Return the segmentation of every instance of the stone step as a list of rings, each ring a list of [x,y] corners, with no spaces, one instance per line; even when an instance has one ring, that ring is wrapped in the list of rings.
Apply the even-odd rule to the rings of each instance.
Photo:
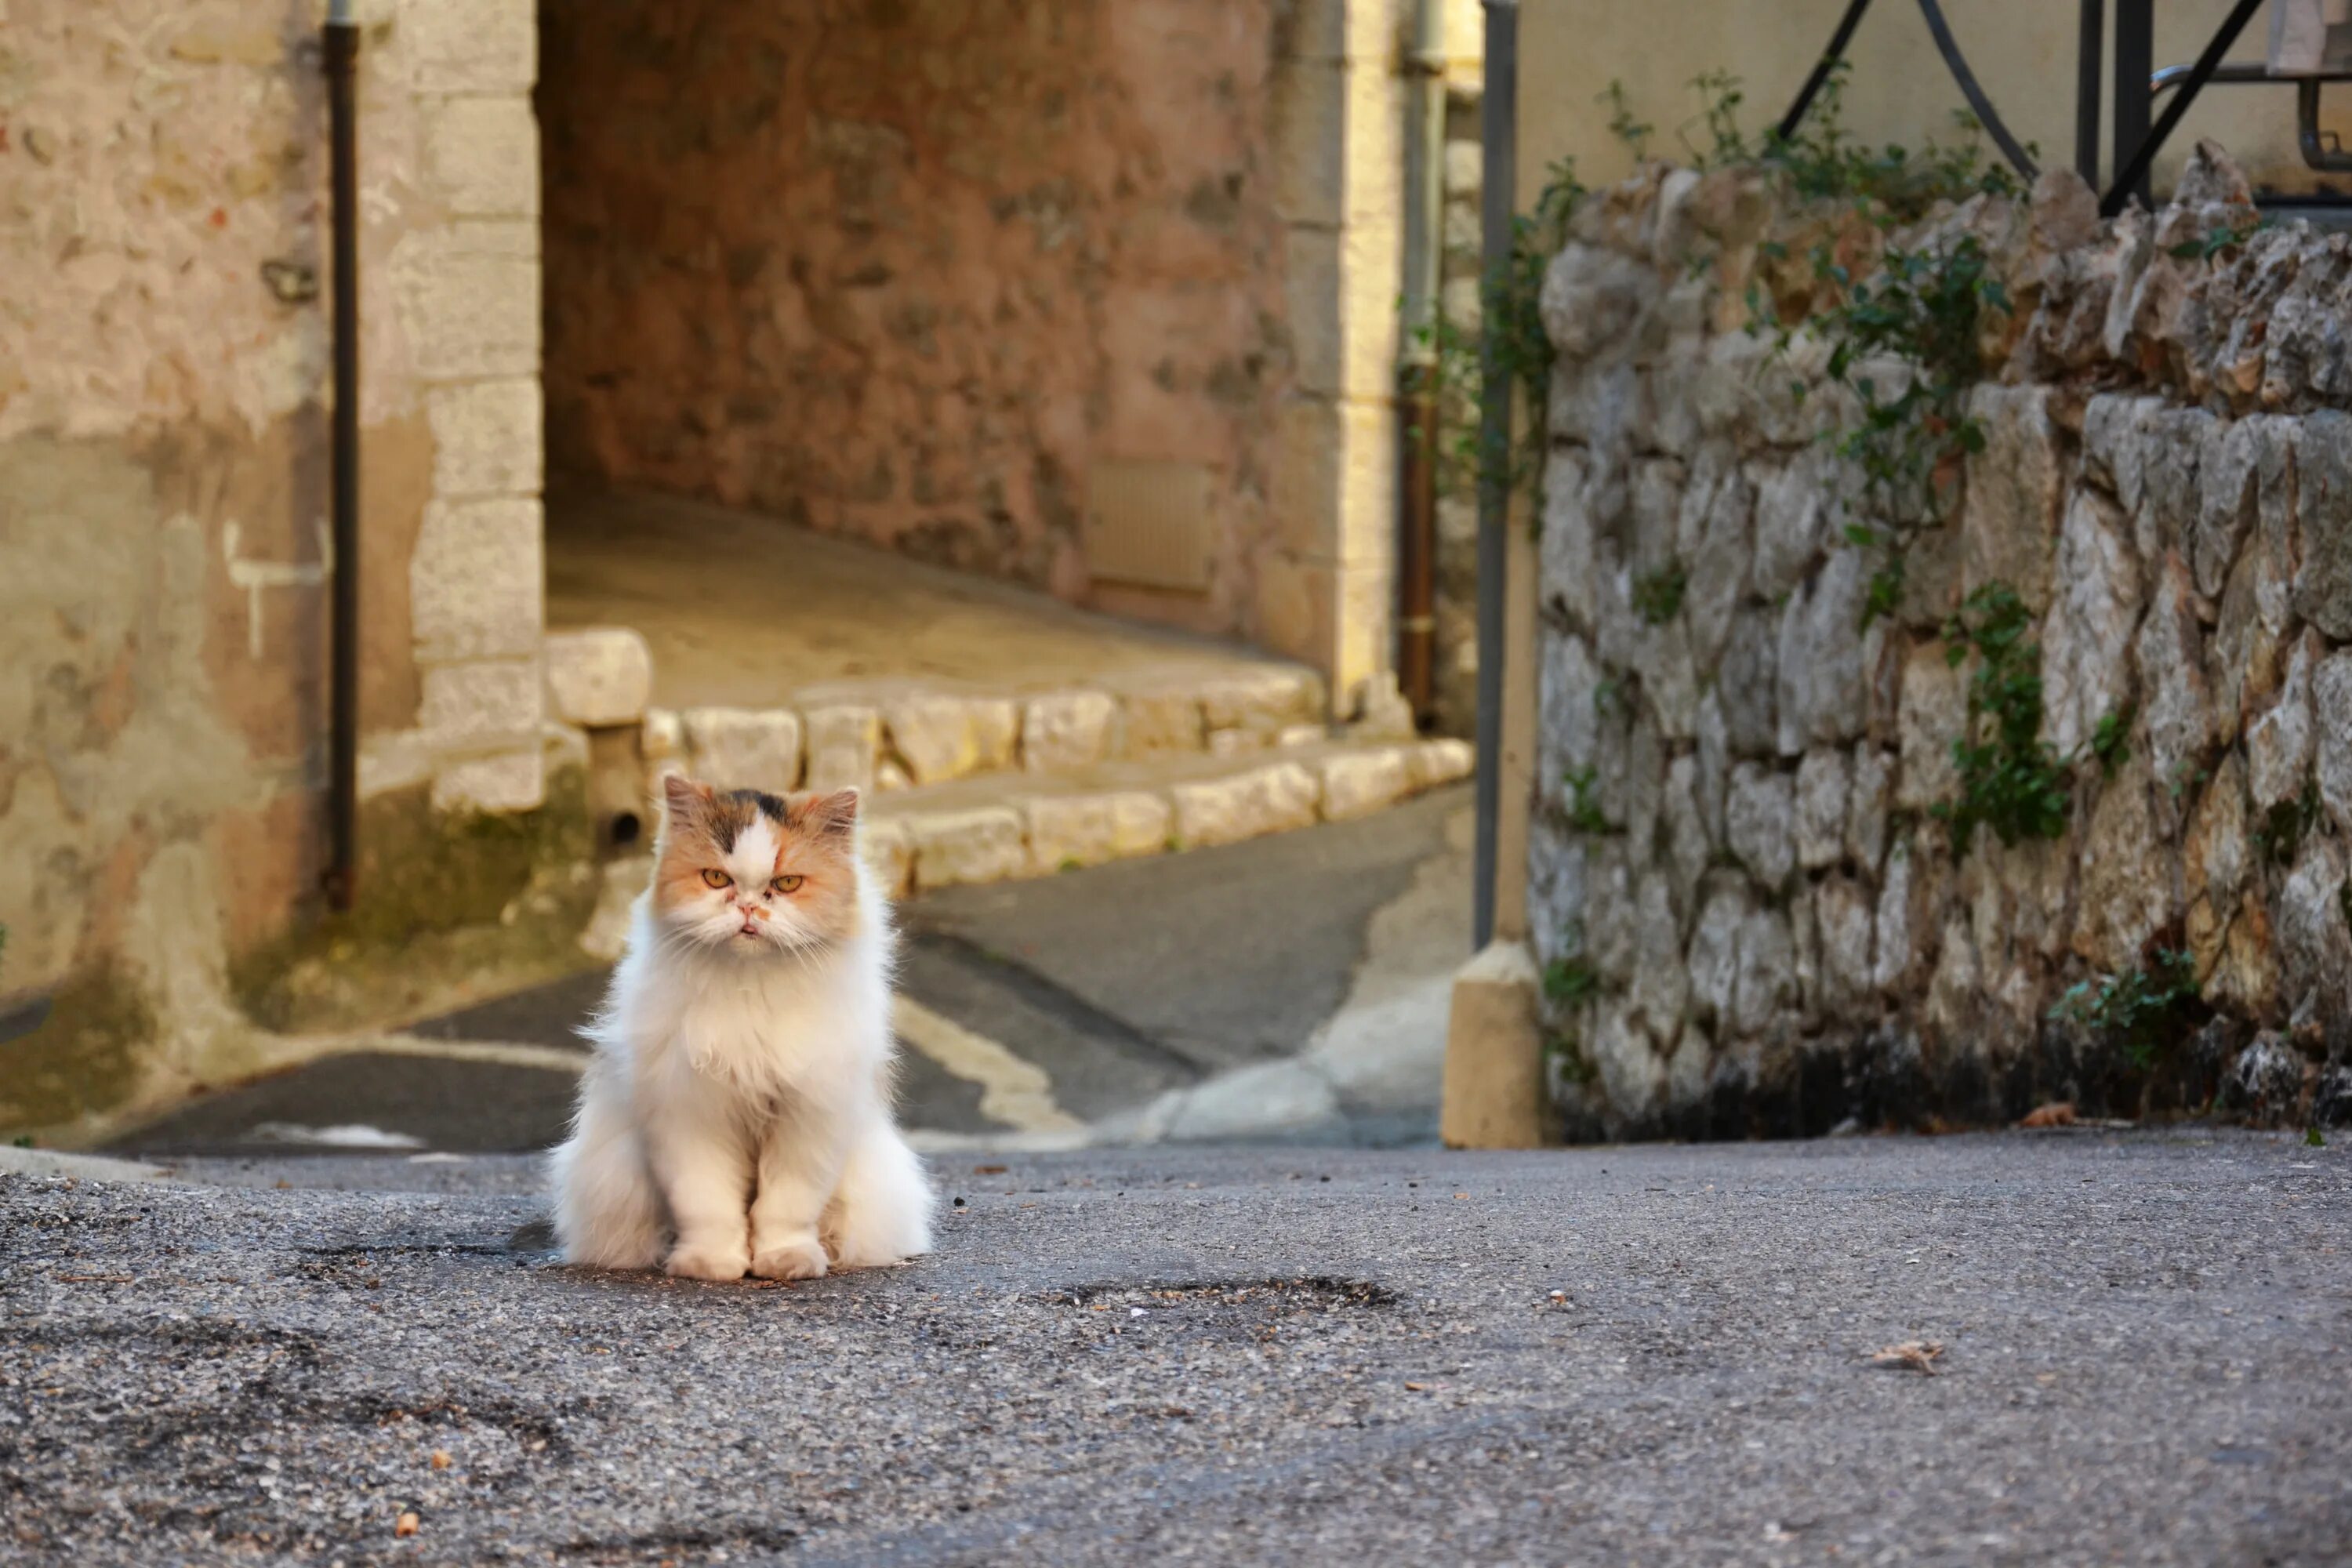
[[[1315,824],[1370,815],[1422,791],[1467,776],[1473,763],[1470,746],[1455,740],[1389,742],[1318,738],[1245,755],[1175,754],[1107,762],[1067,774],[981,777],[877,795],[866,821],[869,849],[896,891],[1044,876],[1114,860],[1237,842]]]
[[[1423,791],[1469,776],[1475,757],[1468,742],[1449,739],[1383,742],[1340,738],[1305,742],[1244,756],[1181,755],[1108,762],[1066,775],[987,774],[874,795],[865,828],[869,858],[897,898],[926,889],[1041,877],[1111,861],[1234,843],[1278,832],[1371,815]],[[649,864],[640,855],[607,863],[604,896],[582,945],[603,959],[615,957],[626,931],[628,905],[646,884]]]
[[[676,710],[649,706],[653,664],[643,639],[627,627],[603,627],[551,634],[545,640],[548,704],[558,721],[593,731],[634,731],[646,791],[666,773],[680,771],[713,782],[781,791],[856,786],[884,796],[977,778],[1013,775],[1034,779],[1080,775],[1108,763],[1183,757],[1233,759],[1323,742],[1329,734],[1324,685],[1315,670],[1272,659],[1249,665],[1181,661],[1070,681],[1000,691],[934,679],[882,679],[833,682],[791,693],[772,708],[704,707]],[[1388,704],[1357,732],[1383,729],[1394,739],[1402,716]]]

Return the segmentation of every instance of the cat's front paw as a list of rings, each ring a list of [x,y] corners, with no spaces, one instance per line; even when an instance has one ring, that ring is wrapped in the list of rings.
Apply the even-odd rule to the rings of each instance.
[[[673,1249],[665,1265],[666,1273],[673,1277],[720,1281],[739,1280],[744,1277],[750,1260],[742,1248],[681,1245]]]
[[[778,1242],[761,1248],[751,1259],[751,1272],[758,1278],[774,1280],[792,1280],[821,1278],[827,1272],[828,1261],[824,1249],[813,1235]]]

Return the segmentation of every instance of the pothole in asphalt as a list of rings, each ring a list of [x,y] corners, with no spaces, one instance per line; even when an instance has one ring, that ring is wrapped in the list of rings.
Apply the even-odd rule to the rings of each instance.
[[[1060,1305],[1094,1310],[1125,1308],[1130,1311],[1155,1312],[1244,1308],[1263,1315],[1282,1316],[1393,1307],[1400,1300],[1392,1290],[1370,1282],[1320,1276],[1240,1280],[1150,1284],[1102,1283],[1070,1287],[1050,1293],[1048,1300]]]

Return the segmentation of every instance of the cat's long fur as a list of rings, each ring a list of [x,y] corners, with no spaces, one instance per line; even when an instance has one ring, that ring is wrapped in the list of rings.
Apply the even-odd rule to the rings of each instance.
[[[570,1138],[551,1154],[556,1233],[569,1262],[717,1279],[811,1278],[838,1268],[889,1264],[928,1250],[932,1194],[919,1159],[894,1125],[889,1098],[895,1048],[889,1016],[895,939],[887,904],[859,852],[855,792],[781,799],[747,791],[721,793],[676,777],[667,781],[654,883],[635,904],[626,952],[614,976],[605,1007],[586,1032],[594,1047]]]

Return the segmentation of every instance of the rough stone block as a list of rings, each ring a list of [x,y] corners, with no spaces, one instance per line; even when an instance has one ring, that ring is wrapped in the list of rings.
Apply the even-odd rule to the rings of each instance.
[[[2007,583],[2037,615],[2048,605],[2052,570],[2052,543],[2059,528],[2066,471],[2061,431],[2052,415],[2050,388],[1984,384],[1970,395],[1969,411],[1985,433],[1985,449],[1968,462],[1962,518],[1964,592],[1995,583]]]
[[[1171,788],[1178,837],[1188,847],[1238,842],[1259,836],[1313,825],[1321,787],[1313,773],[1300,763],[1277,762],[1225,778],[1181,784]]]
[[[2316,637],[2308,633],[2296,645],[2277,699],[2246,730],[2246,748],[2251,792],[2256,808],[2264,811],[2299,797],[2308,779],[2314,750],[2312,689],[2321,647]]]
[[[1418,792],[1469,777],[1475,768],[1475,751],[1469,742],[1454,738],[1440,738],[1421,742],[1411,750],[1412,788]]]
[[[2305,420],[2295,451],[2301,516],[2302,563],[2293,582],[2294,607],[2334,639],[2352,640],[2352,416],[2332,409],[2315,412]]]
[[[2188,570],[2175,554],[2158,563],[2150,605],[2134,643],[2141,714],[2150,757],[2159,787],[2175,795],[2189,788],[2200,760],[2220,737],[2218,718],[2205,668],[2203,640]]]
[[[1851,808],[1846,828],[1846,848],[1856,863],[1868,871],[1875,872],[1885,847],[1888,813],[1893,801],[1896,761],[1886,753],[1867,746],[1856,750],[1850,789]]]
[[[1198,689],[1205,726],[1211,731],[1242,727],[1257,721],[1277,726],[1290,721],[1314,720],[1322,716],[1323,692],[1320,679],[1311,670],[1268,668],[1262,670],[1212,677],[1202,681]]]
[[[640,755],[650,763],[687,756],[687,743],[683,719],[674,710],[648,708],[644,714],[640,733]]]
[[[552,715],[565,723],[593,727],[628,725],[646,719],[653,675],[650,651],[642,635],[630,627],[599,627],[549,634],[543,643],[548,696]]]
[[[429,188],[454,216],[467,217],[531,216],[539,212],[541,168],[537,123],[529,97],[518,91],[510,95],[452,97],[429,103],[425,110],[425,174]]]
[[[688,710],[683,716],[690,769],[695,778],[720,788],[755,788],[780,794],[797,788],[802,775],[803,728],[799,716],[789,710],[706,707]]]
[[[411,626],[420,659],[450,660],[534,654],[541,643],[542,617],[541,510],[536,500],[428,503],[409,563]]]
[[[1022,765],[1030,772],[1068,772],[1084,768],[1112,755],[1118,705],[1106,692],[1075,690],[1045,694],[1029,699],[1023,708],[1021,736]]]
[[[1796,862],[1795,819],[1792,781],[1786,775],[1753,763],[1742,763],[1733,769],[1726,813],[1727,842],[1732,852],[1766,888],[1777,888],[1786,880]]]
[[[1024,876],[1032,867],[1021,816],[1009,806],[990,806],[966,810],[910,816],[902,819],[913,849],[915,882],[924,888],[998,881]]]
[[[542,752],[535,736],[530,745],[514,751],[453,763],[435,773],[430,793],[431,805],[436,811],[501,814],[534,810],[544,803],[544,775]]]
[[[1205,739],[1201,703],[1188,688],[1171,685],[1124,690],[1118,694],[1124,718],[1125,753],[1134,758],[1166,753],[1197,752],[1204,749]]]
[[[1035,796],[1024,805],[1033,869],[1045,875],[1068,868],[1160,853],[1167,847],[1173,823],[1173,808],[1164,797],[1146,791],[1123,791],[1098,795]]]
[[[1795,783],[1795,847],[1798,863],[1808,870],[1823,869],[1842,858],[1849,814],[1849,764],[1843,752],[1818,750],[1808,753],[1799,766]]]
[[[411,84],[421,93],[528,93],[535,79],[537,60],[536,6],[529,0],[400,0],[398,29],[411,69]]]
[[[1341,752],[1324,759],[1319,765],[1322,814],[1327,820],[1341,820],[1374,814],[1402,798],[1412,789],[1410,752],[1402,746],[1386,746],[1372,750]]]
[[[913,890],[914,844],[904,822],[893,821],[868,822],[861,828],[860,840],[866,863],[891,898],[901,898]]]
[[[2102,718],[2122,712],[2131,695],[2129,648],[2140,605],[2138,572],[2126,518],[2118,507],[2095,489],[2078,489],[2068,506],[2059,547],[2058,571],[2042,635],[2045,739],[2063,755],[2074,755],[2090,742]]]
[[[885,702],[880,712],[891,748],[903,762],[911,781],[916,784],[933,784],[980,772],[981,755],[971,703],[964,699],[942,693],[919,693]]]
[[[824,793],[852,787],[872,793],[881,739],[881,718],[877,709],[860,705],[835,705],[808,709],[802,716],[806,740],[805,788]]]
[[[402,237],[386,264],[395,308],[417,374],[428,379],[448,380],[496,376],[536,377],[541,361],[541,262],[536,222],[496,220],[466,223],[449,228],[414,230]]]
[[[2175,853],[2159,834],[2149,799],[2150,773],[2146,759],[2135,759],[2105,786],[2094,809],[2080,855],[2081,909],[2074,945],[2077,953],[2107,973],[2119,973],[2139,963],[2146,945],[2177,918],[2170,866]]]
[[[1965,731],[1967,717],[1967,672],[1949,664],[1943,643],[1925,643],[1911,649],[1906,657],[1901,676],[1900,763],[1895,803],[1906,809],[1922,810],[1954,796],[1959,778],[1951,748]]]
[[[436,746],[464,745],[499,737],[535,735],[541,721],[543,674],[537,659],[477,661],[428,667],[422,672],[419,726],[428,743]]]
[[[1550,1118],[1544,1079],[1544,1051],[1538,1014],[1539,973],[1525,945],[1500,941],[1490,945],[1456,973],[1451,999],[1442,1091],[1441,1138],[1450,1146],[1459,1148],[1534,1148],[1545,1144]]]
[[[511,495],[536,495],[542,486],[542,395],[536,377],[509,377],[433,390],[425,397],[426,416],[435,443],[435,493],[443,500]]]
[[[2352,651],[2337,651],[2318,663],[2311,686],[2315,734],[2315,761],[2319,797],[2341,834],[2352,837]]]

